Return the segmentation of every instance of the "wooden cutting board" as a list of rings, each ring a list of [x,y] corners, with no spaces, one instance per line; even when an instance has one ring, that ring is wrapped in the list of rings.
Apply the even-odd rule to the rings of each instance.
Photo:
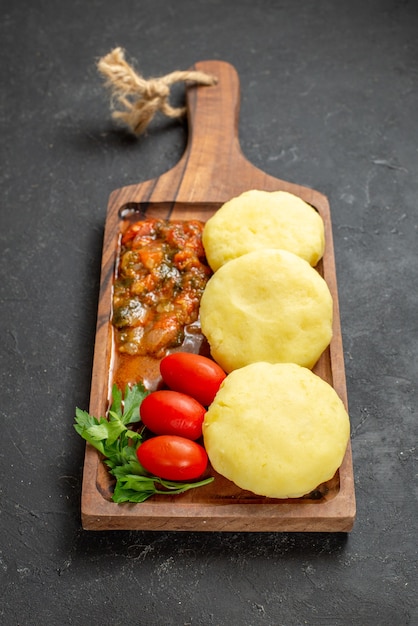
[[[251,164],[241,153],[238,135],[239,105],[239,81],[236,71],[230,64],[220,61],[201,61],[191,68],[216,75],[219,80],[215,86],[189,86],[186,92],[189,134],[186,151],[175,167],[155,179],[117,189],[110,195],[105,227],[98,315],[89,412],[95,416],[105,415],[108,405],[114,360],[111,321],[112,287],[120,235],[128,221],[143,219],[147,216],[157,216],[169,219],[200,219],[205,221],[227,200],[247,190],[256,189],[271,191],[282,190],[295,194],[313,206],[322,216],[325,226],[326,247],[324,256],[316,268],[328,284],[334,303],[334,322],[332,342],[313,370],[332,385],[347,407],[347,399],[330,210],[326,197],[317,191],[272,177]],[[211,484],[178,496],[156,496],[140,504],[116,504],[111,501],[111,481],[97,451],[87,444],[85,455],[81,507],[83,528],[91,530],[116,529],[214,531],[296,531],[345,532],[351,530],[355,516],[355,499],[351,447],[349,443],[343,463],[333,479],[305,498],[282,500],[264,498],[241,490],[232,483],[213,472],[215,479]],[[145,362],[139,368],[139,375],[152,376],[158,364]]]

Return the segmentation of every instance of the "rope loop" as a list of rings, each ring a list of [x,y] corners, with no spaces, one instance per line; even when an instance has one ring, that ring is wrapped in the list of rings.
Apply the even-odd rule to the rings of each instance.
[[[190,70],[184,71],[178,70],[159,78],[144,79],[125,59],[124,52],[119,46],[98,61],[97,66],[98,70],[105,79],[105,86],[110,89],[113,103],[117,103],[123,109],[115,110],[112,114],[113,118],[127,125],[134,134],[139,135],[145,131],[158,111],[171,118],[178,118],[184,115],[186,111],[186,107],[172,107],[169,102],[170,88],[174,83],[191,81],[201,85],[211,86],[217,83],[217,77],[203,72]]]

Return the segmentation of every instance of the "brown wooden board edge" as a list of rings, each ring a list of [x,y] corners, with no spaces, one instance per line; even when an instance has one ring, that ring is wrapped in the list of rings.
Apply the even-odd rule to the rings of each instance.
[[[138,515],[138,508],[142,504],[115,504],[104,499],[96,488],[96,483],[88,478],[97,474],[100,458],[94,449],[87,444],[85,458],[85,482],[83,479],[82,512],[82,525],[85,530],[127,530],[251,532],[348,532],[352,530],[356,513],[351,474],[351,447],[349,443],[340,472],[340,491],[331,501],[317,504],[294,503],[272,504],[223,504],[207,505],[183,504],[179,501],[161,506],[157,503],[146,501],[143,515]]]

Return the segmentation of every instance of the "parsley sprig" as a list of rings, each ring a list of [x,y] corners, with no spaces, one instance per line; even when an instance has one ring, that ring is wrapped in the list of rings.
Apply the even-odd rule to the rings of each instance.
[[[166,495],[179,494],[189,490],[212,482],[213,478],[208,478],[197,482],[189,483],[170,481],[149,474],[138,461],[136,451],[143,441],[143,436],[141,432],[127,427],[132,424],[140,421],[139,408],[142,401],[149,393],[141,382],[131,387],[127,386],[124,395],[117,385],[113,385],[112,392],[112,402],[108,412],[108,418],[102,417],[96,418],[85,411],[77,408],[74,427],[77,433],[98,450],[103,456],[110,473],[116,480],[112,497],[113,501],[119,503],[128,502],[139,503],[156,494]]]

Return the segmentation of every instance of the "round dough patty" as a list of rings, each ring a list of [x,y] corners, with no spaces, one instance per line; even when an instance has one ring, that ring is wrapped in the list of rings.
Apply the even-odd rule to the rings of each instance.
[[[322,483],[332,478],[342,462],[349,438],[349,418],[342,402],[331,386],[309,370],[293,364],[271,364],[259,362],[235,371],[227,376],[205,416],[203,425],[204,443],[213,468],[241,488],[259,495],[277,498],[300,497],[312,491]]]
[[[285,249],[296,254],[315,266],[324,253],[324,227],[322,218],[315,209],[293,194],[282,191],[272,192],[253,190],[244,193],[227,202],[208,220],[204,228],[202,239],[208,262],[214,272],[229,261],[253,250],[265,248]]]
[[[201,328],[208,341],[213,359],[227,372],[257,361],[278,362],[290,362],[311,368],[331,341],[332,333],[332,298],[326,282],[309,263],[292,253],[282,250],[269,249],[250,252],[227,263],[211,276],[207,284],[201,300],[200,309]]]

